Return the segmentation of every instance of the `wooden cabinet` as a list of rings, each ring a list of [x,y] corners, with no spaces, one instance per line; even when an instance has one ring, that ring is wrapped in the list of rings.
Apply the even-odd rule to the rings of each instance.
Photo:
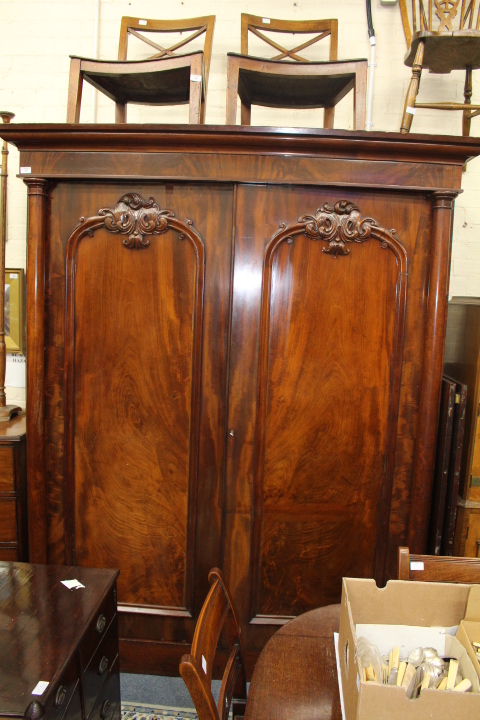
[[[35,561],[119,567],[119,627],[122,669],[175,674],[208,589],[208,569],[222,567],[238,608],[249,666],[272,633],[291,616],[340,599],[342,576],[376,577],[379,583],[395,574],[397,545],[408,544],[413,551],[425,550],[443,356],[453,208],[466,158],[480,153],[480,139],[231,127],[14,125],[1,128],[2,135],[19,147],[29,195],[28,342],[29,522],[31,554]]]
[[[15,561],[24,561],[28,559],[27,502],[26,473],[26,421],[25,416],[19,416],[8,422],[0,423],[0,560]]]
[[[467,400],[465,414],[465,428],[455,530],[454,554],[460,556],[479,557],[480,553],[480,425],[478,421],[480,405],[480,298],[455,297],[448,304],[448,311],[445,353],[445,368],[453,377],[467,386]]]
[[[58,720],[120,720],[120,685],[118,651],[118,625],[116,611],[116,591],[115,582],[119,571],[0,562],[0,611],[4,621],[1,631],[0,678],[0,715],[11,718]],[[77,589],[68,589],[62,582],[77,579],[84,586]]]

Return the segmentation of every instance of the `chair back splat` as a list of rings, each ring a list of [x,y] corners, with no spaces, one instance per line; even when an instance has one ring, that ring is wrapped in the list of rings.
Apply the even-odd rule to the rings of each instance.
[[[352,89],[354,100],[354,129],[364,129],[367,67],[367,59],[362,59],[338,61],[338,21],[334,19],[303,21],[282,20],[241,14],[241,54],[228,53],[227,78],[227,103],[226,124],[236,125],[237,105],[237,96],[241,104],[241,125],[251,125],[251,105],[277,108],[293,108],[297,109],[324,108],[324,128],[333,128],[335,107]],[[309,61],[303,52],[325,39],[330,39],[329,61]],[[273,57],[261,58],[249,55],[248,45],[252,35],[264,42],[274,52]],[[282,33],[292,35],[294,47],[288,48],[279,42],[277,36]],[[300,42],[297,36],[311,36]]]
[[[240,631],[232,601],[221,572],[217,567],[209,572],[210,589],[199,616],[195,630],[190,653],[183,656],[180,665],[180,673],[186,684],[195,706],[199,720],[227,720],[232,704],[234,717],[240,712],[243,716],[246,703],[246,682],[244,658]],[[217,645],[224,628],[230,654],[223,675],[217,707],[211,689],[211,685]]]
[[[412,68],[412,75],[407,92],[400,132],[409,133],[416,108],[428,108],[446,111],[455,110],[463,112],[462,133],[465,136],[470,134],[471,119],[480,113],[480,105],[472,105],[472,70],[480,68],[480,8],[477,4],[477,0],[413,0],[409,3],[405,0],[400,0],[401,16],[408,50],[404,60],[405,65]],[[420,103],[416,101],[420,85],[421,74],[424,67],[433,73],[446,74],[454,70],[465,70],[464,102],[438,102]]]
[[[151,105],[170,105],[189,104],[189,123],[205,123],[206,101],[210,66],[215,15],[182,20],[161,20],[123,17],[121,23],[118,56],[116,61],[98,60],[71,56],[70,74],[67,113],[67,122],[79,123],[83,81],[86,81],[115,102],[115,123],[126,123],[126,107],[128,103]],[[127,60],[128,42],[130,36],[140,40],[156,52],[145,60]],[[154,39],[150,36],[171,33],[186,35],[169,47],[164,47],[158,39]],[[185,46],[203,35],[203,51],[184,52]]]
[[[409,547],[398,547],[398,580],[412,580],[442,582],[465,583],[469,584],[480,583],[480,559],[448,556],[415,555],[409,553]]]
[[[329,59],[332,61],[337,59],[338,45],[338,19],[332,19],[305,21],[294,21],[270,19],[266,25],[265,18],[243,13],[241,17],[241,53],[248,56],[248,40],[249,32],[280,52],[269,60],[291,60],[299,62],[307,62],[309,61],[299,54],[303,50],[311,46],[325,38],[330,37],[330,48]],[[304,34],[318,33],[317,35],[289,50],[265,35],[265,31],[277,33]]]

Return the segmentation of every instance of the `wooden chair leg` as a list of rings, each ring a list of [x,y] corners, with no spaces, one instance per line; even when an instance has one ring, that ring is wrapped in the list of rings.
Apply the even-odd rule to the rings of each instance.
[[[201,120],[202,90],[203,83],[202,58],[203,57],[195,56],[192,60],[190,68],[190,84],[189,107],[189,124],[200,124]]]
[[[324,110],[324,128],[327,129],[333,129],[334,127],[334,120],[335,106],[330,106],[332,107],[325,107]]]
[[[464,91],[464,100],[465,104],[471,104],[472,92],[472,67],[466,67],[466,75]],[[469,136],[470,132],[471,120],[470,110],[465,110],[464,108],[463,113],[462,132],[463,136]]]
[[[358,66],[355,72],[354,103],[354,130],[365,130],[366,114],[367,81],[367,64],[365,63],[360,66]]]
[[[407,93],[404,110],[402,122],[400,130],[401,133],[408,133],[410,130],[413,118],[415,102],[418,93],[422,70],[425,46],[425,42],[421,41],[418,46],[412,69],[412,75]]]
[[[118,124],[126,123],[126,104],[124,103],[115,103],[115,123]]]
[[[248,104],[241,102],[241,125],[247,125],[247,126],[251,125],[251,104]]]
[[[237,105],[239,74],[239,68],[238,63],[235,58],[228,57],[227,74],[227,88],[226,111],[226,125],[236,125]]]
[[[81,72],[81,62],[80,58],[71,58],[69,82],[67,106],[67,123],[79,123],[81,105],[83,82],[83,76]]]

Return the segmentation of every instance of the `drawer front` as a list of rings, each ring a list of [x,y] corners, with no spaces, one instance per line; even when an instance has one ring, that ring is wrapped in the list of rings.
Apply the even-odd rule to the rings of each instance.
[[[15,490],[14,473],[14,454],[13,447],[9,446],[5,447],[0,446],[0,492],[12,492]]]
[[[119,662],[118,656],[110,671],[103,687],[92,710],[88,720],[120,720],[120,713],[121,709],[120,700],[120,687]]]
[[[65,670],[60,679],[51,693],[45,708],[48,720],[62,720],[70,703],[75,690],[79,688],[79,677],[77,667],[76,657],[74,657]]]
[[[80,688],[80,683],[78,683],[63,717],[62,720],[82,720],[82,710]],[[51,719],[47,716],[46,720],[50,720]]]
[[[81,665],[84,670],[87,667],[97,647],[103,638],[116,612],[116,601],[114,591],[114,587],[104,600],[89,627],[82,641],[80,649],[81,661]]]
[[[16,512],[16,498],[12,497],[13,498],[0,498],[0,542],[16,543],[17,539]]]
[[[93,706],[111,668],[118,655],[118,621],[117,616],[115,616],[103,639],[94,654],[88,666],[84,672],[84,690],[85,712],[88,717]]]

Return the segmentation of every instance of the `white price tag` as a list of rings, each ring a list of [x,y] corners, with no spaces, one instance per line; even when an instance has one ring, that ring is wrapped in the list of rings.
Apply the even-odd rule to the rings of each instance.
[[[148,25],[147,24],[147,20],[141,19],[139,19],[138,24],[144,26]]]
[[[74,589],[84,588],[85,586],[77,580],[75,579],[71,579],[73,580],[69,580],[61,581],[61,583],[66,587],[71,590]]]
[[[39,696],[43,695],[49,684],[49,682],[47,681],[39,681],[35,687],[31,694]]]
[[[207,663],[205,658],[202,654],[202,668],[205,674],[207,674]]]
[[[410,564],[410,569],[415,571],[423,571],[424,569],[424,562],[422,561],[411,561]]]
[[[31,167],[20,167],[20,174],[31,174]]]
[[[202,80],[202,76],[200,75],[193,75],[193,73],[190,77],[190,81],[193,82],[201,82]]]
[[[407,105],[406,112],[412,115],[416,114],[415,113],[415,108],[408,106]]]
[[[271,22],[269,18],[262,18],[262,22],[265,24],[270,24],[270,22]]]

